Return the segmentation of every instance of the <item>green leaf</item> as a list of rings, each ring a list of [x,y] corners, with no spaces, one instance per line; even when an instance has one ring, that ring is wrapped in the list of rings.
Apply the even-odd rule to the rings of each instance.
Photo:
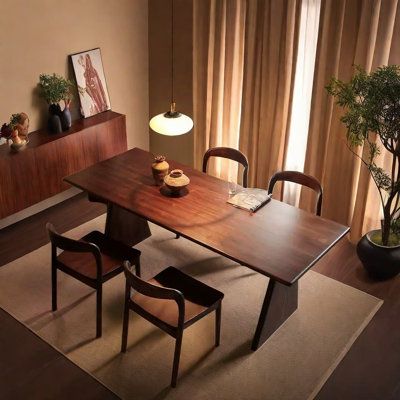
[[[39,75],[39,87],[41,91],[41,96],[46,100],[48,104],[56,104],[63,100],[68,100],[72,98],[72,94],[71,90],[74,85],[70,80],[68,80],[61,76],[54,73],[52,75],[44,74]]]

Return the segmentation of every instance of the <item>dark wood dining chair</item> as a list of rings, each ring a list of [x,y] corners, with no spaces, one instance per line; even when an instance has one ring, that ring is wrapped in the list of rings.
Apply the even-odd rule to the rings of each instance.
[[[268,193],[272,194],[276,182],[281,181],[286,182],[291,182],[305,186],[311,189],[316,193],[317,197],[315,212],[315,214],[319,216],[321,215],[323,194],[323,190],[321,185],[319,181],[315,177],[296,171],[279,171],[274,174],[271,178],[269,182],[268,189]]]
[[[215,310],[215,347],[219,346],[220,342],[221,307],[224,294],[217,290],[187,275],[172,266],[165,269],[148,281],[143,280],[132,272],[130,264],[127,260],[124,265],[126,280],[125,302],[122,337],[121,352],[126,352],[129,320],[129,310],[132,310],[176,339],[171,383],[171,387],[176,387],[183,334],[184,330],[206,315]],[[131,289],[137,291],[131,296]]]
[[[77,241],[59,234],[51,223],[47,223],[46,227],[51,241],[51,263],[52,295],[52,310],[57,311],[57,270],[60,270],[96,290],[97,297],[96,304],[96,337],[101,337],[102,333],[102,288],[103,284],[123,271],[123,260],[129,260],[136,268],[137,274],[140,275],[140,251],[130,247],[122,243],[109,238],[100,232],[94,230]],[[63,250],[58,256],[57,249]]]
[[[239,150],[227,147],[215,147],[207,150],[203,157],[202,171],[206,173],[207,171],[207,167],[210,157],[219,157],[229,159],[235,161],[239,163],[243,166],[243,174],[242,183],[243,187],[247,188],[248,182],[248,170],[249,164],[246,156],[241,152]]]
[[[219,157],[229,159],[235,161],[239,163],[243,166],[242,185],[246,189],[248,185],[248,170],[249,164],[247,158],[243,153],[236,149],[227,147],[215,147],[207,150],[203,157],[202,172],[207,173],[207,167],[210,157]],[[176,234],[176,240],[181,236],[178,234]]]

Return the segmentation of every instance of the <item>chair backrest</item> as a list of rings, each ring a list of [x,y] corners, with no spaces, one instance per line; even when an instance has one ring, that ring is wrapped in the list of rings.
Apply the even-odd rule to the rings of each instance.
[[[83,253],[92,253],[95,258],[98,272],[101,276],[102,267],[102,263],[101,254],[99,247],[93,243],[86,242],[65,237],[57,232],[54,227],[51,223],[47,223],[46,226],[52,246],[52,257],[54,261],[56,258],[56,250],[57,248],[65,251]]]
[[[135,290],[139,293],[146,296],[158,299],[170,299],[176,301],[178,308],[179,312],[178,323],[178,327],[183,326],[185,308],[184,297],[182,293],[176,289],[163,287],[151,284],[150,282],[145,281],[132,272],[131,265],[129,261],[124,261],[123,265],[126,279],[126,297],[130,298],[130,288]],[[139,308],[141,306],[135,305]]]
[[[321,185],[317,179],[309,175],[296,171],[281,171],[274,174],[270,180],[268,187],[268,193],[272,194],[275,183],[279,181],[286,181],[291,182],[302,185],[308,187],[314,191],[317,195],[316,212],[315,210],[316,215],[321,216],[322,202],[323,191]]]
[[[207,173],[207,167],[208,161],[210,157],[220,157],[229,159],[235,161],[239,163],[244,167],[243,172],[243,187],[247,188],[248,182],[248,166],[249,166],[247,158],[243,153],[238,150],[232,148],[226,147],[214,147],[206,151],[203,158],[203,164],[202,171]]]

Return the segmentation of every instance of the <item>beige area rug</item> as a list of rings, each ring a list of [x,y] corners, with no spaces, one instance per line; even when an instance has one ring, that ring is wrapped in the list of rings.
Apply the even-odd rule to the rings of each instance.
[[[137,246],[142,252],[142,275],[147,278],[169,265],[173,265],[224,292],[222,312],[222,327],[221,346],[214,349],[214,313],[185,330],[184,334],[178,388],[169,388],[175,340],[135,314],[131,313],[128,350],[124,355],[120,354],[124,287],[124,278],[122,274],[105,284],[103,291],[103,338],[95,340],[95,296],[93,290],[59,272],[59,310],[55,313],[50,312],[50,249],[47,245],[7,265],[0,268],[0,305],[29,326],[47,341],[68,355],[70,359],[94,375],[123,399],[197,399],[228,400],[309,399],[314,397],[355,340],[382,304],[379,299],[311,271],[299,281],[299,309],[257,352],[251,352],[250,345],[267,285],[268,279],[244,267],[181,238],[177,241],[174,234],[152,225],[153,236]],[[101,230],[106,219],[102,216],[71,231],[68,235],[77,238],[94,229]]]

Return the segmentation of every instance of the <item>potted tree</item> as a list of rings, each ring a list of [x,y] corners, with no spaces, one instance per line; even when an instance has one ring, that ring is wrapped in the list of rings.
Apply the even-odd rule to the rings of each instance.
[[[39,77],[39,87],[41,92],[41,96],[45,99],[49,106],[49,117],[48,126],[50,131],[54,133],[59,133],[63,130],[68,130],[71,125],[71,116],[69,108],[70,102],[72,97],[71,90],[73,86],[72,82],[59,75],[53,73],[52,75],[42,74]],[[62,111],[59,103],[62,99],[65,105]]]
[[[397,275],[400,271],[400,205],[399,201],[400,183],[400,67],[396,65],[382,66],[368,75],[361,67],[356,67],[356,72],[348,84],[333,77],[326,89],[330,95],[334,96],[338,105],[344,108],[344,113],[341,120],[347,128],[347,141],[349,149],[359,158],[368,170],[379,193],[383,214],[380,228],[367,233],[359,242],[357,246],[357,253],[362,263],[371,276],[380,279],[385,279]],[[383,152],[390,152],[391,162],[390,172],[377,165],[377,158]],[[361,152],[355,151],[361,146],[367,147]]]

